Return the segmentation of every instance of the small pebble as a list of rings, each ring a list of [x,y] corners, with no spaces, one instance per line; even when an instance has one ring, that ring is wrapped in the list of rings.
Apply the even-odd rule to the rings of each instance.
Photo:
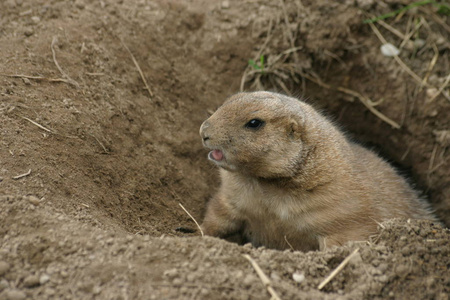
[[[95,295],[99,295],[100,294],[102,290],[100,286],[95,286],[93,290],[93,294]]]
[[[270,277],[271,280],[276,281],[281,281],[281,277],[275,272],[271,272]]]
[[[47,274],[43,274],[39,279],[39,283],[42,285],[46,283],[50,280],[50,278]]]
[[[249,287],[253,285],[255,281],[255,278],[251,275],[250,274],[246,275],[246,276],[242,282],[245,285],[243,286]]]
[[[223,9],[227,9],[230,8],[230,2],[226,0],[227,1],[222,1],[221,6]]]
[[[418,39],[414,40],[414,46],[417,48],[422,48],[426,43],[426,41],[422,39]]]
[[[406,277],[410,272],[409,268],[407,266],[403,265],[398,265],[395,270],[396,275],[400,277]]]
[[[399,54],[400,52],[400,50],[396,47],[393,45],[389,43],[385,43],[387,44],[383,44],[380,49],[383,55],[389,57],[395,56]]]
[[[32,22],[36,24],[40,22],[40,20],[41,20],[39,16],[35,16],[31,17]]]
[[[379,265],[378,269],[383,273],[384,273],[388,270],[388,266],[389,267],[387,263],[383,263]]]
[[[2,276],[7,273],[10,268],[10,266],[7,262],[3,261],[0,261],[0,276]]]
[[[305,277],[303,273],[302,273],[297,272],[293,273],[293,280],[299,283],[303,282],[305,279]]]
[[[45,290],[45,294],[49,296],[51,296],[55,295],[56,291],[54,289],[50,288],[49,288]]]
[[[202,288],[200,292],[201,294],[201,295],[205,296],[209,294],[209,293],[208,289],[204,288]]]
[[[38,206],[40,203],[40,201],[38,197],[31,195],[29,196],[28,197],[28,201],[32,204],[36,206]]]
[[[174,268],[174,269],[167,270],[164,272],[164,276],[166,276],[170,278],[175,278],[173,277],[177,276],[178,272],[178,270]]]

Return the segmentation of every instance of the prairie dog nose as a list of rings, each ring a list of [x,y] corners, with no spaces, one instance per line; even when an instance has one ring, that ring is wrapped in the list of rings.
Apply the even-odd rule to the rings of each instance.
[[[210,127],[210,124],[207,119],[206,121],[204,121],[200,128],[200,131],[199,132],[203,139],[205,139],[206,135],[205,131]]]

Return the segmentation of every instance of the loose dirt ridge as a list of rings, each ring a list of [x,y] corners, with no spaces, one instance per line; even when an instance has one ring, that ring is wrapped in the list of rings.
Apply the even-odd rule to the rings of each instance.
[[[441,225],[415,220],[393,220],[380,224],[379,233],[368,241],[354,242],[322,252],[301,253],[240,246],[199,234],[177,231],[178,226],[196,230],[195,222],[180,208],[179,202],[200,222],[203,217],[205,204],[219,184],[215,168],[208,163],[198,135],[199,126],[229,95],[243,89],[269,89],[306,97],[310,103],[323,110],[352,136],[386,156],[425,193],[444,225],[450,225],[450,129],[448,89],[450,46],[448,17],[429,5],[409,10],[375,25],[375,29],[361,21],[405,7],[410,1],[349,1],[340,3],[327,1],[212,1],[202,0],[180,1],[97,1],[7,0],[0,3],[0,227],[0,299],[270,299],[269,286],[282,299],[447,299],[450,291],[448,229]],[[399,58],[405,65],[380,53],[381,42],[377,30],[384,39],[401,49]],[[353,252],[351,259],[321,290],[318,285]],[[255,269],[244,255],[250,255],[271,283],[265,286]],[[398,130],[379,114],[400,125]],[[424,82],[419,83],[405,66]]]

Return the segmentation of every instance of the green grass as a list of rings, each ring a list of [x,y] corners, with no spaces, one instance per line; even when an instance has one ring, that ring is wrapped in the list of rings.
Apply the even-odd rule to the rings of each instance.
[[[264,55],[261,55],[260,58],[259,65],[252,59],[250,59],[248,63],[252,67],[256,70],[260,70],[263,75],[264,73]]]
[[[367,24],[368,23],[372,23],[392,17],[397,15],[403,12],[411,9],[429,4],[432,4],[438,7],[438,9],[437,13],[445,15],[450,15],[450,5],[443,3],[439,3],[435,1],[431,0],[426,0],[422,1],[418,1],[408,5],[402,8],[373,18],[364,20],[363,23]]]

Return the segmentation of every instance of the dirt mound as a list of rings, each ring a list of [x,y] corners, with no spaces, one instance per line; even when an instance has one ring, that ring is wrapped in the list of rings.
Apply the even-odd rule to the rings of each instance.
[[[422,86],[391,58],[384,57],[379,51],[380,42],[369,25],[361,23],[366,16],[386,13],[402,7],[401,1],[358,1],[354,4],[307,1],[281,2],[265,1],[98,1],[8,0],[0,3],[0,162],[0,298],[14,299],[81,298],[117,299],[140,298],[265,298],[269,295],[243,254],[250,254],[271,279],[274,288],[282,298],[387,298],[412,297],[444,299],[449,292],[447,269],[449,231],[437,225],[418,221],[398,221],[385,223],[371,243],[355,243],[321,252],[302,253],[242,247],[212,238],[200,238],[197,233],[176,232],[176,227],[195,228],[195,224],[177,204],[182,203],[198,220],[202,219],[206,202],[219,184],[216,170],[208,163],[198,135],[199,124],[229,95],[241,89],[274,89],[305,96],[317,107],[323,109],[355,137],[378,150],[404,170],[428,195],[440,218],[450,225],[449,145],[448,90],[445,86],[449,67],[448,17],[439,13],[430,5],[405,12],[388,23],[402,35],[377,24],[381,34],[390,42],[398,46],[406,40],[399,58],[427,84]],[[317,285],[356,247],[360,251],[341,272],[319,292]],[[373,113],[375,109],[400,126],[398,130]],[[426,41],[420,48],[413,45],[415,40]]]
[[[449,252],[448,241],[450,233],[439,226],[422,221],[390,221],[381,225],[380,234],[374,237],[373,243],[359,242],[321,252],[304,253],[251,248],[250,244],[243,247],[210,237],[179,238],[166,236],[154,237],[128,234],[94,228],[89,224],[80,222],[46,205],[34,205],[33,198],[5,196],[1,199],[1,218],[8,228],[2,227],[2,248],[0,254],[0,288],[7,299],[20,299],[18,295],[35,299],[53,298],[58,299],[74,298],[129,299],[193,298],[216,299],[263,299],[267,297],[266,290],[257,275],[243,255],[248,254],[255,259],[270,279],[274,288],[282,299],[341,297],[349,299],[368,297],[396,299],[413,295],[419,299],[447,299],[449,285],[447,273]],[[359,249],[345,269],[320,291],[316,288],[329,273],[341,263],[355,249]]]

